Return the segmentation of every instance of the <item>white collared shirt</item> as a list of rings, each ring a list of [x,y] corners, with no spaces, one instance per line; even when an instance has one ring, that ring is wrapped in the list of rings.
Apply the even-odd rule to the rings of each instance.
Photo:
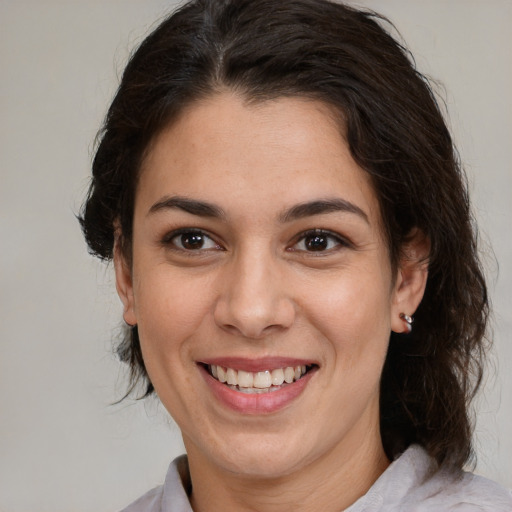
[[[345,510],[347,512],[512,512],[512,492],[490,480],[467,472],[457,475],[442,468],[438,469],[435,462],[422,447],[414,444],[392,463],[373,485],[367,493]],[[193,512],[188,497],[191,487],[186,455],[182,455],[171,463],[164,484],[150,491],[121,512]]]

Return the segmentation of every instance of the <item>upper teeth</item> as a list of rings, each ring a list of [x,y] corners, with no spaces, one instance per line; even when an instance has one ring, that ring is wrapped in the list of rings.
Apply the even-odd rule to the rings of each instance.
[[[306,367],[305,365],[253,372],[249,372],[241,370],[237,370],[216,365],[210,365],[209,368],[213,377],[223,383],[241,388],[257,388],[261,389],[268,388],[272,386],[279,386],[285,383],[290,383],[301,378],[306,372]]]

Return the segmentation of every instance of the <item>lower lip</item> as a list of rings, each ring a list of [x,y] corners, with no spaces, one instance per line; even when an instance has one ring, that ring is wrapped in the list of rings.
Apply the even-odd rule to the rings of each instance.
[[[213,394],[222,404],[235,411],[246,414],[265,414],[275,412],[285,407],[301,394],[315,372],[311,370],[298,380],[283,387],[275,391],[264,393],[247,394],[232,389],[217,380],[210,375],[204,366],[199,366],[202,375]]]

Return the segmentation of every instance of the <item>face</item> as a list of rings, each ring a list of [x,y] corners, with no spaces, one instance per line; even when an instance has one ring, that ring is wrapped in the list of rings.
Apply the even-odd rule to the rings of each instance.
[[[282,476],[324,459],[351,456],[370,442],[379,444],[379,381],[391,330],[404,331],[399,311],[414,312],[408,285],[414,280],[392,273],[377,200],[367,175],[355,164],[338,127],[323,104],[291,97],[249,106],[236,96],[224,93],[195,104],[154,141],[142,169],[135,202],[132,265],[129,269],[117,251],[116,264],[118,290],[125,306],[125,321],[138,326],[145,366],[160,399],[181,428],[189,456],[234,473]]]

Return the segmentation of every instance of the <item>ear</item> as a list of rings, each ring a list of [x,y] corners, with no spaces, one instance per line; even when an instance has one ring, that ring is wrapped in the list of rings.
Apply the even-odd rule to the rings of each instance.
[[[410,331],[410,326],[401,315],[402,314],[412,317],[423,297],[427,281],[430,246],[430,241],[420,229],[414,228],[410,233],[403,244],[393,294],[393,299],[391,311],[391,329],[397,333],[406,333]]]
[[[124,306],[123,317],[125,322],[131,326],[135,326],[137,323],[135,312],[132,276],[131,266],[127,261],[121,246],[121,236],[120,229],[116,229],[113,257],[115,271],[117,292]]]

